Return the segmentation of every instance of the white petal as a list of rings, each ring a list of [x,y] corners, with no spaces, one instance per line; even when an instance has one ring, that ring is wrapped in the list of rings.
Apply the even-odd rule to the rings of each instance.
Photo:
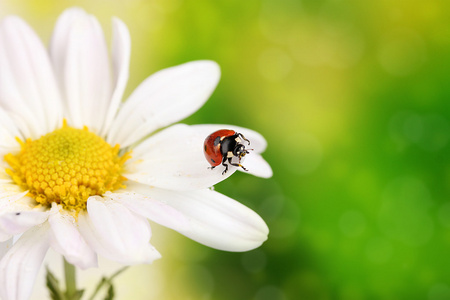
[[[248,145],[248,148],[252,148],[254,153],[260,153],[264,152],[267,146],[267,143],[264,137],[259,133],[253,130],[246,128],[228,124],[201,124],[197,125],[192,125],[193,128],[198,131],[198,133],[202,135],[206,138],[210,134],[218,130],[223,129],[229,129],[233,130],[242,134],[250,141],[250,145]],[[246,146],[247,148],[247,143]]]
[[[268,178],[272,177],[273,173],[273,172],[269,164],[264,159],[262,156],[256,153],[251,153],[247,155],[246,155],[244,160],[242,164],[248,170],[246,171],[240,168],[237,169],[245,173],[253,174],[252,175],[264,178]]]
[[[219,67],[215,62],[209,61],[194,61],[160,71],[147,78],[132,94],[122,107],[112,125],[110,134],[107,140],[110,144],[119,144],[123,147],[129,146],[157,129],[168,125],[183,119],[198,110],[207,100],[214,90],[220,78],[220,71]]]
[[[117,201],[135,213],[140,215],[166,227],[179,231],[190,226],[189,220],[180,212],[169,205],[145,195],[138,194],[134,192],[122,192],[118,193],[110,193],[106,195],[110,198]]]
[[[55,129],[62,119],[62,111],[59,100],[60,96],[56,81],[47,52],[38,37],[28,25],[18,17],[11,16],[5,18],[1,24],[0,29],[0,102],[5,109],[13,114],[17,115],[19,119],[25,119],[28,125],[26,130],[31,132],[33,138],[37,138],[46,133]]]
[[[8,114],[11,119],[17,126],[21,133],[21,135],[16,136],[18,137],[25,137],[32,138],[36,136],[36,137],[40,137],[42,135],[37,134],[35,130],[32,127],[34,126],[24,117],[27,111],[22,108],[23,107],[19,107],[17,108],[23,111],[20,113],[22,114],[17,114],[11,111],[7,111]],[[0,68],[0,73],[2,72],[2,68]],[[24,141],[25,139],[23,138],[20,140]],[[14,97],[10,97],[11,100]],[[19,104],[21,103],[17,103],[15,104]],[[23,113],[22,112],[25,112],[25,114]]]
[[[1,242],[0,243],[0,261],[4,255],[9,251],[12,246],[13,242],[13,238],[12,238],[5,240]]]
[[[49,214],[48,212],[34,211],[18,211],[16,212],[12,212],[2,213],[0,216],[0,232],[10,235],[10,236],[19,234],[24,232],[34,226],[41,224],[47,220]]]
[[[103,125],[105,115],[108,108],[112,93],[111,72],[107,47],[103,32],[97,19],[87,14],[82,9],[67,9],[58,19],[52,39],[50,48],[52,60],[61,85],[63,89],[67,115],[70,125],[80,128],[86,125],[92,131],[98,133]]]
[[[228,251],[247,251],[255,248],[261,245],[267,238],[268,232],[268,228],[264,221],[255,212],[238,202],[224,195],[208,189],[185,192],[179,192],[153,188],[141,184],[131,183],[128,188],[153,199],[169,205],[181,212],[189,221],[190,225],[177,231],[190,238],[198,242],[213,248]]]
[[[163,130],[152,136],[135,148],[132,153],[132,158],[127,162],[126,169],[124,176],[130,180],[166,189],[185,190],[191,190],[209,187],[225,179],[237,169],[231,166],[228,172],[222,175],[223,167],[218,167],[211,170],[203,152],[203,144],[205,137],[192,127],[182,124],[177,124]]]
[[[0,106],[0,147],[5,153],[9,153],[17,151],[20,149],[19,143],[16,141],[16,137],[21,138],[19,139],[24,140],[24,139],[17,126],[6,111]]]
[[[68,33],[72,24],[77,20],[86,17],[86,12],[79,8],[74,7],[65,10],[59,17],[54,28],[50,43],[50,47],[51,59],[55,68],[56,74],[62,74],[65,63],[66,58],[66,54],[68,46],[69,37]]]
[[[18,188],[17,185],[13,184],[4,184],[0,185],[0,211],[3,212],[10,212],[15,210],[16,208],[15,204],[19,200],[25,197],[28,192],[27,191],[23,192],[19,192],[14,188]]]
[[[129,67],[131,48],[131,44],[130,35],[127,27],[119,18],[113,18],[113,30],[112,53],[114,72],[114,80],[115,88],[113,92],[111,102],[109,106],[101,136],[104,136],[108,132],[115,114],[116,114],[122,99],[124,91],[125,90],[129,75]]]
[[[0,231],[0,244],[12,239],[12,236],[8,234],[4,233]]]
[[[8,183],[6,184],[0,184],[0,232],[3,236],[9,238],[11,235],[20,233],[29,228],[28,225],[43,223],[39,221],[41,217],[45,219],[45,217],[39,213],[42,211],[38,209],[34,209],[35,205],[35,201],[30,197],[26,196],[27,191],[23,192],[16,191],[17,185]],[[0,240],[4,240],[4,238],[0,238]]]
[[[49,246],[48,229],[48,224],[46,222],[41,226],[36,226],[25,233],[21,237],[5,255],[0,262],[0,295],[3,300],[25,300],[29,298],[33,287],[36,276]]]
[[[147,220],[144,218],[133,213],[116,201],[110,200],[105,201],[98,196],[88,198],[87,209],[88,214],[80,214],[79,221],[80,231],[90,246],[99,254],[109,259],[125,264],[129,265],[141,263],[150,263],[154,260],[160,258],[158,251],[150,245],[151,230]]]
[[[51,227],[51,247],[60,253],[72,264],[84,269],[97,266],[97,257],[95,253],[88,245],[78,230],[76,222],[72,216],[67,214],[63,214],[58,211],[53,211],[49,218],[49,223]]]

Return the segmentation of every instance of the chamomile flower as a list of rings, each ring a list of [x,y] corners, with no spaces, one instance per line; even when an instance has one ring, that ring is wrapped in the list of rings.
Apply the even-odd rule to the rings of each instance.
[[[97,266],[97,255],[128,265],[152,262],[162,256],[150,243],[152,233],[148,220],[161,224],[207,246],[228,251],[246,251],[258,247],[266,240],[268,232],[266,224],[256,213],[234,200],[209,188],[237,171],[233,166],[224,176],[221,168],[209,169],[202,148],[205,136],[220,128],[232,128],[244,134],[252,143],[253,152],[246,157],[245,166],[254,175],[269,178],[272,174],[271,168],[260,154],[267,147],[264,138],[255,131],[230,125],[196,125],[174,124],[198,110],[210,96],[219,81],[220,73],[218,65],[211,61],[194,61],[160,71],[145,79],[126,100],[121,100],[127,83],[130,54],[130,37],[126,25],[114,17],[111,57],[101,28],[96,18],[76,7],[65,11],[58,19],[48,50],[29,26],[20,17],[8,16],[0,23],[0,257],[0,295],[2,299],[27,299],[31,292],[35,278],[47,250],[51,247],[72,264],[83,269]]]

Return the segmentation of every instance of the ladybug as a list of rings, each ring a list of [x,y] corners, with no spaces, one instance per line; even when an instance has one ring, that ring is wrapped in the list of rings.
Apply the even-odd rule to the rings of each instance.
[[[212,169],[221,164],[226,167],[222,174],[224,174],[228,171],[229,165],[240,167],[246,171],[248,170],[241,164],[241,159],[250,152],[247,151],[253,149],[247,149],[243,143],[245,140],[250,146],[250,141],[244,137],[241,133],[238,133],[233,130],[226,129],[222,129],[212,133],[208,136],[206,138],[204,142],[204,153],[207,160],[211,165],[210,169]],[[233,158],[236,158],[233,163]]]

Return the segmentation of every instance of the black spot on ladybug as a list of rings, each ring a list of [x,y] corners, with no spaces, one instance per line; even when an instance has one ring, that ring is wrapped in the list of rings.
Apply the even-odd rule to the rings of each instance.
[[[217,162],[215,160],[211,158],[210,160],[214,163]]]
[[[221,142],[221,137],[219,136],[217,136],[214,141],[214,146],[216,146],[220,144]]]
[[[204,151],[207,151],[207,145],[204,145]]]

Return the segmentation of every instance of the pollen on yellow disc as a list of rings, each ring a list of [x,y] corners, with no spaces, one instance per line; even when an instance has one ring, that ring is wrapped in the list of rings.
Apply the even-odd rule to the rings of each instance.
[[[125,161],[131,157],[127,153],[119,157],[119,145],[113,147],[107,143],[102,138],[91,132],[87,128],[81,129],[72,128],[64,124],[62,128],[56,130],[36,140],[28,139],[24,142],[20,141],[21,149],[18,154],[6,154],[5,161],[11,166],[6,171],[16,184],[29,191],[28,195],[34,198],[38,204],[49,206],[53,202],[60,204],[68,211],[78,212],[85,209],[88,197],[95,195],[101,195],[108,191],[113,191],[123,187],[123,181],[127,179],[121,175]]]

